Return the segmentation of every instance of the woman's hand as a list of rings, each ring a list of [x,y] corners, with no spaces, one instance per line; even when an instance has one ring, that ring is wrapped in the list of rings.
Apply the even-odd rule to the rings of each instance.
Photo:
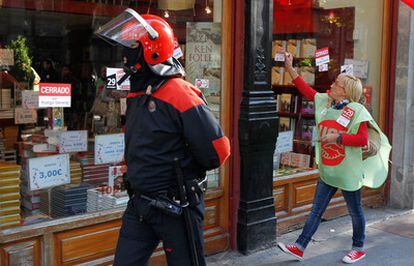
[[[337,142],[337,140],[339,136],[339,134],[337,133],[329,133],[331,134],[327,134],[322,137],[321,138],[321,142],[329,143],[333,143]]]
[[[288,53],[289,52],[284,52],[285,56],[285,67],[289,69],[292,69],[293,67],[293,58],[292,54]]]
[[[285,67],[288,72],[293,80],[294,80],[298,77],[298,73],[296,71],[293,67],[293,58],[292,54],[287,52],[283,49],[282,48],[279,52],[284,54],[285,56]]]

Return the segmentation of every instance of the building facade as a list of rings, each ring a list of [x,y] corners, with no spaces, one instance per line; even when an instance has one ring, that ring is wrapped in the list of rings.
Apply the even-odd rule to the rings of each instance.
[[[32,1],[2,0],[0,4],[0,36],[1,98],[2,158],[9,163],[1,163],[0,184],[0,265],[26,264],[39,265],[111,264],[125,203],[125,195],[111,184],[111,171],[122,171],[120,161],[98,162],[95,144],[108,136],[120,134],[124,116],[121,108],[125,92],[107,88],[107,67],[121,67],[119,49],[108,45],[93,34],[95,29],[129,7],[141,13],[150,13],[162,16],[172,25],[177,38],[177,53],[187,72],[186,79],[201,89],[207,97],[211,108],[231,141],[232,157],[221,169],[209,173],[209,187],[206,194],[205,241],[207,255],[235,248],[246,254],[276,242],[276,235],[302,226],[310,209],[319,174],[314,163],[314,112],[313,105],[299,95],[277,57],[280,47],[294,54],[297,70],[318,92],[324,92],[340,72],[352,65],[352,72],[363,80],[364,94],[362,101],[392,140],[394,145],[391,177],[386,185],[376,190],[364,189],[363,204],[369,206],[380,206],[388,203],[412,208],[412,187],[410,120],[409,113],[412,78],[411,54],[413,23],[412,11],[400,1],[392,0],[318,0],[224,1],[220,0],[140,1]],[[70,181],[34,188],[30,165],[38,159],[67,154],[66,167],[70,169]],[[39,82],[72,84],[72,108],[40,108],[27,104]],[[56,149],[56,131],[86,131],[85,149],[65,152]],[[82,213],[59,213],[58,197],[85,183],[91,186],[83,189]],[[346,203],[338,192],[327,209],[325,218],[329,219],[346,214]],[[329,51],[329,62],[321,66],[315,64],[317,51],[325,48]],[[154,265],[165,263],[161,244],[151,260]],[[34,72],[23,68],[28,51]],[[25,112],[27,120],[21,119],[20,112]],[[402,203],[400,193],[406,195]]]

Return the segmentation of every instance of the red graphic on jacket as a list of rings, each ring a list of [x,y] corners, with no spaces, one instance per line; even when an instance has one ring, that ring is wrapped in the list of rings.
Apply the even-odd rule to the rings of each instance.
[[[341,163],[345,157],[345,150],[344,145],[337,143],[333,143],[321,142],[321,156],[322,164],[330,166],[335,166]],[[346,133],[346,128],[338,123],[334,120],[323,120],[318,126],[321,138],[327,134],[336,133]]]

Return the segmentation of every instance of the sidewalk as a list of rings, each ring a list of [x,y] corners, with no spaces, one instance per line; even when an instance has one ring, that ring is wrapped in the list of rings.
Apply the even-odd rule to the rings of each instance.
[[[236,252],[226,252],[214,255],[207,258],[208,265],[212,266],[237,265],[244,265],[248,266],[255,265],[265,266],[276,265],[347,265],[341,262],[342,257],[349,251],[352,243],[352,224],[349,216],[345,216],[326,222],[322,222],[318,230],[314,236],[305,253],[303,262],[298,262],[275,247],[246,256]],[[410,210],[401,210],[386,208],[375,208],[377,209],[365,208],[366,222],[366,238],[365,247],[367,254],[366,258],[354,265],[362,265],[385,266],[394,265],[414,265],[414,211]],[[277,238],[277,242],[289,243],[293,243],[301,232],[301,230],[297,230],[283,235]]]

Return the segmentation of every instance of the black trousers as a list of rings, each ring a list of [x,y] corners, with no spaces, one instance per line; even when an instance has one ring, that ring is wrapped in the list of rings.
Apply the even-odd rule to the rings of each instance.
[[[187,232],[183,214],[179,217],[174,217],[166,214],[150,206],[147,200],[137,197],[133,197],[128,203],[123,219],[114,259],[114,266],[127,266],[131,265],[142,266],[147,265],[150,257],[161,240],[167,260],[169,266],[192,266],[189,245],[187,239]],[[203,239],[203,228],[204,204],[202,200],[199,205],[194,207],[190,207],[193,224],[193,229],[197,248],[199,264],[206,265],[204,256]]]

